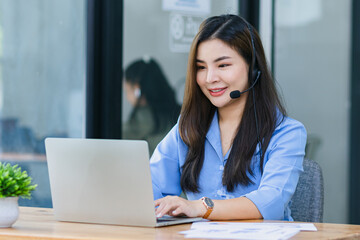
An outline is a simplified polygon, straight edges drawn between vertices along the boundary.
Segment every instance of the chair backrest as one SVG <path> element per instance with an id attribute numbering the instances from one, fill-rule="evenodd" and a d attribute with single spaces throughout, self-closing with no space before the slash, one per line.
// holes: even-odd
<path id="1" fill-rule="evenodd" d="M 324 191 L 323 177 L 321 168 L 318 163 L 310 159 L 305 158 L 303 164 L 304 172 L 300 176 L 299 181 L 290 206 L 291 211 L 291 215 L 295 221 L 312 222 L 322 222 L 323 220 Z"/>

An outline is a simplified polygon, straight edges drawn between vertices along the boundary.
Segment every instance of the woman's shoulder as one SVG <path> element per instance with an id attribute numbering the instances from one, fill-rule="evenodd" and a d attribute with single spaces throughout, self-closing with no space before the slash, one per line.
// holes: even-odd
<path id="1" fill-rule="evenodd" d="M 150 135 L 153 130 L 154 126 L 153 118 L 151 116 L 151 110 L 147 107 L 139 107 L 127 122 L 123 123 L 123 137 L 129 139 L 144 139 L 148 136 Z"/>
<path id="2" fill-rule="evenodd" d="M 305 127 L 301 122 L 290 117 L 285 113 L 284 113 L 278 109 L 276 109 L 276 122 L 275 131 L 277 131 L 289 128 L 303 128 L 305 131 Z"/>
<path id="3" fill-rule="evenodd" d="M 276 140 L 280 140 L 281 139 L 285 141 L 289 141 L 306 142 L 307 134 L 305 126 L 299 121 L 292 118 L 288 116 L 282 115 L 278 117 L 278 123 L 274 131 L 272 138 L 273 142 Z"/>
<path id="4" fill-rule="evenodd" d="M 150 119 L 152 115 L 152 111 L 150 107 L 151 106 L 146 105 L 144 106 L 138 106 L 136 109 L 136 113 L 134 117 L 136 117 L 138 119 L 144 120 L 144 121 L 148 119 L 149 117 Z"/>
<path id="5" fill-rule="evenodd" d="M 162 140 L 161 143 L 166 146 L 169 147 L 168 145 L 175 145 L 173 144 L 179 142 L 180 138 L 179 130 L 179 126 L 178 123 L 176 123 L 165 136 Z"/>
<path id="6" fill-rule="evenodd" d="M 278 114 L 277 124 L 275 130 L 279 130 L 291 128 L 303 128 L 305 131 L 305 126 L 299 121 L 292 118 L 288 116 Z"/>

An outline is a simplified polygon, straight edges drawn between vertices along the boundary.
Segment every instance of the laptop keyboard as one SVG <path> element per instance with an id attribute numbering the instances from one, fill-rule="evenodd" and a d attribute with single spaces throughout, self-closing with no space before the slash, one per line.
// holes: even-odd
<path id="1" fill-rule="evenodd" d="M 185 217 L 176 217 L 168 216 L 164 216 L 160 218 L 157 218 L 157 222 L 161 222 L 172 221 L 180 220 L 184 218 Z"/>

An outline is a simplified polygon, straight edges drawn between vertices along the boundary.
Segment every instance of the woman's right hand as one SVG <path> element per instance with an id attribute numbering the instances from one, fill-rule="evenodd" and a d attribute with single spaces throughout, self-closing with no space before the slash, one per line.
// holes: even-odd
<path id="1" fill-rule="evenodd" d="M 156 200 L 155 201 L 155 207 L 157 207 L 155 212 L 157 218 L 164 216 L 164 215 L 177 216 L 185 215 L 189 217 L 201 217 L 205 215 L 206 211 L 206 209 L 203 204 L 201 200 L 195 200 L 191 201 L 177 196 L 166 196 L 166 197 Z"/>

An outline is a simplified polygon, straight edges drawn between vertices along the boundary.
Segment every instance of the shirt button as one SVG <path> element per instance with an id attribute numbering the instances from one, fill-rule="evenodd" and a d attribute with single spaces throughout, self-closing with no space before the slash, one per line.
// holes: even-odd
<path id="1" fill-rule="evenodd" d="M 224 166 L 222 165 L 220 165 L 219 169 L 222 170 L 224 170 Z"/>

